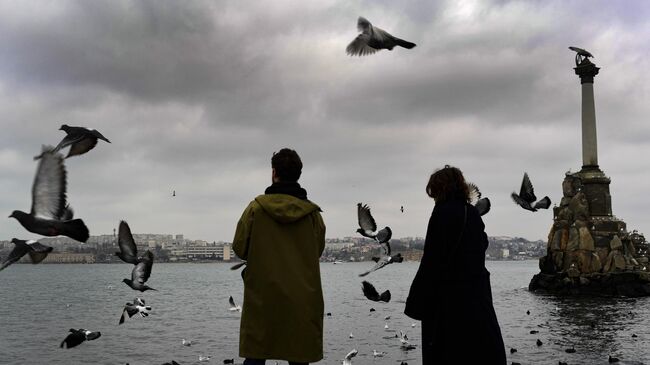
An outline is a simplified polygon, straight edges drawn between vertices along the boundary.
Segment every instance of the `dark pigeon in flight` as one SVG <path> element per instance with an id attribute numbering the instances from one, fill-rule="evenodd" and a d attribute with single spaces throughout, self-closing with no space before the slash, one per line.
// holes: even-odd
<path id="1" fill-rule="evenodd" d="M 375 233 L 377 229 L 377 225 L 371 214 L 370 209 L 367 205 L 358 202 L 357 207 L 359 229 L 356 231 L 362 235 L 362 236 L 373 239 L 384 246 L 384 249 L 389 256 L 390 252 L 390 245 L 388 243 L 392 236 L 392 231 L 388 226 Z"/>
<path id="2" fill-rule="evenodd" d="M 87 340 L 95 340 L 101 336 L 101 332 L 94 332 L 83 329 L 69 329 L 70 334 L 61 342 L 60 347 L 62 348 L 66 347 L 67 348 L 71 348 L 77 346 L 83 342 Z"/>
<path id="3" fill-rule="evenodd" d="M 346 53 L 352 56 L 363 56 L 373 54 L 382 49 L 392 50 L 396 46 L 400 46 L 404 48 L 411 49 L 417 45 L 393 36 L 387 32 L 377 27 L 375 27 L 366 19 L 362 17 L 358 18 L 357 28 L 360 33 L 346 48 Z"/>
<path id="4" fill-rule="evenodd" d="M 15 246 L 13 250 L 9 253 L 8 257 L 4 260 L 0 266 L 0 271 L 4 270 L 8 266 L 20 260 L 24 255 L 28 254 L 33 264 L 37 264 L 44 260 L 53 249 L 52 247 L 44 245 L 36 241 L 30 240 L 27 241 L 14 238 L 11 241 Z"/>
<path id="5" fill-rule="evenodd" d="M 391 295 L 389 290 L 384 291 L 381 295 L 379 294 L 373 285 L 366 281 L 361 282 L 363 286 L 362 288 L 364 296 L 370 300 L 374 301 L 378 301 L 389 302 L 391 298 Z"/>
<path id="6" fill-rule="evenodd" d="M 519 195 L 514 192 L 511 195 L 513 201 L 524 209 L 534 212 L 540 209 L 547 209 L 551 204 L 551 200 L 546 196 L 540 200 L 535 203 L 537 197 L 535 196 L 533 186 L 531 182 L 527 173 L 524 173 L 524 175 L 521 186 Z"/>
<path id="7" fill-rule="evenodd" d="M 380 257 L 373 257 L 372 259 L 376 264 L 370 270 L 358 275 L 361 277 L 365 276 L 372 272 L 380 269 L 389 264 L 395 263 L 399 263 L 403 262 L 403 258 L 400 252 L 395 255 L 391 256 L 387 255 L 383 255 Z"/>
<path id="8" fill-rule="evenodd" d="M 486 197 L 482 198 L 482 194 L 476 185 L 472 183 L 467 184 L 469 190 L 470 204 L 474 205 L 481 217 L 482 216 L 489 212 L 490 208 L 491 208 L 491 204 L 490 200 Z"/>
<path id="9" fill-rule="evenodd" d="M 24 228 L 33 233 L 48 236 L 64 235 L 81 242 L 86 242 L 89 236 L 89 232 L 82 219 L 73 219 L 73 211 L 66 202 L 66 172 L 62 155 L 58 153 L 53 152 L 51 146 L 43 146 L 43 152 L 40 159 L 32 187 L 32 206 L 29 214 L 15 209 L 9 217 L 17 219 Z"/>
<path id="10" fill-rule="evenodd" d="M 131 279 L 123 278 L 123 282 L 133 289 L 138 291 L 143 292 L 147 290 L 157 290 L 144 284 L 149 278 L 151 274 L 154 257 L 151 251 L 147 250 L 144 256 L 138 259 L 138 263 L 134 267 L 131 275 Z"/>
<path id="11" fill-rule="evenodd" d="M 144 300 L 136 297 L 133 302 L 134 303 L 127 302 L 124 307 L 122 314 L 120 318 L 119 323 L 120 324 L 124 323 L 127 314 L 130 319 L 133 315 L 140 314 L 142 318 L 148 316 L 152 308 L 150 306 L 146 306 Z"/>
<path id="12" fill-rule="evenodd" d="M 92 149 L 96 146 L 98 139 L 111 143 L 108 139 L 104 137 L 101 133 L 96 130 L 82 127 L 69 126 L 64 124 L 58 129 L 65 131 L 67 134 L 54 149 L 54 153 L 70 145 L 71 147 L 66 158 L 68 158 L 72 156 L 84 154 Z M 36 159 L 42 158 L 42 154 L 33 158 Z"/>
<path id="13" fill-rule="evenodd" d="M 137 248 L 134 240 L 129 226 L 126 222 L 122 220 L 119 225 L 118 232 L 118 243 L 120 251 L 115 253 L 122 261 L 136 265 L 138 263 Z"/>

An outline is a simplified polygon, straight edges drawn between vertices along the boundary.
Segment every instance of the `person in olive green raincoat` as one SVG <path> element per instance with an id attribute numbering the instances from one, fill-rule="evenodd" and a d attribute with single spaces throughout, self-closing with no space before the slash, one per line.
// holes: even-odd
<path id="1" fill-rule="evenodd" d="M 318 206 L 308 200 L 306 192 L 297 182 L 301 172 L 302 164 L 296 152 L 289 149 L 283 149 L 272 156 L 272 185 L 266 189 L 265 194 L 257 196 L 244 211 L 238 223 L 233 243 L 233 249 L 237 256 L 248 262 L 242 275 L 244 280 L 244 296 L 240 329 L 239 356 L 246 358 L 244 365 L 263 364 L 266 359 L 286 360 L 293 364 L 304 364 L 318 361 L 323 358 L 323 315 L 324 307 L 320 275 L 319 260 L 325 246 L 325 226 Z"/>

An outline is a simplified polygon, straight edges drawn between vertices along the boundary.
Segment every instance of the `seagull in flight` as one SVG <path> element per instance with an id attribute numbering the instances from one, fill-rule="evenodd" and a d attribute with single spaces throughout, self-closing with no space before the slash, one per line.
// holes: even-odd
<path id="1" fill-rule="evenodd" d="M 525 171 L 519 194 L 516 194 L 514 191 L 511 195 L 513 201 L 524 209 L 534 212 L 540 209 L 547 209 L 551 204 L 551 200 L 546 196 L 535 203 L 537 197 L 535 196 L 533 186 L 531 182 L 527 173 Z"/>
<path id="2" fill-rule="evenodd" d="M 85 341 L 95 340 L 101 336 L 101 332 L 94 332 L 84 329 L 70 329 L 67 337 L 61 342 L 60 347 L 63 348 L 71 348 L 79 345 Z"/>
<path id="3" fill-rule="evenodd" d="M 241 312 L 242 310 L 241 306 L 235 304 L 234 300 L 232 296 L 230 296 L 229 299 L 230 306 L 229 311 L 234 311 Z"/>
<path id="4" fill-rule="evenodd" d="M 346 53 L 351 56 L 363 56 L 373 54 L 382 49 L 387 49 L 391 51 L 396 45 L 407 49 L 411 49 L 417 45 L 393 36 L 387 32 L 379 28 L 374 26 L 366 19 L 362 17 L 359 17 L 357 23 L 357 28 L 360 33 L 346 48 Z"/>
<path id="5" fill-rule="evenodd" d="M 357 355 L 358 351 L 355 349 L 353 349 L 345 356 L 342 362 L 343 365 L 351 365 L 352 363 L 351 359 Z"/>
<path id="6" fill-rule="evenodd" d="M 103 140 L 109 143 L 112 143 L 98 131 L 94 129 L 90 129 L 83 127 L 69 126 L 64 124 L 58 129 L 65 131 L 67 135 L 60 142 L 54 149 L 55 153 L 68 146 L 72 146 L 71 147 L 66 158 L 77 155 L 81 155 L 89 151 L 95 147 L 99 139 Z M 42 154 L 33 158 L 36 160 L 41 158 Z"/>
<path id="7" fill-rule="evenodd" d="M 11 241 L 15 245 L 13 249 L 0 265 L 0 271 L 4 270 L 8 266 L 20 260 L 24 255 L 28 254 L 33 264 L 37 264 L 44 260 L 53 249 L 52 247 L 44 245 L 34 240 L 20 240 L 14 237 Z"/>
<path id="8" fill-rule="evenodd" d="M 89 230 L 81 219 L 73 219 L 73 211 L 66 201 L 66 171 L 63 156 L 53 150 L 51 146 L 43 146 L 40 160 L 36 172 L 32 187 L 32 204 L 30 213 L 14 210 L 9 217 L 17 219 L 20 224 L 30 232 L 45 236 L 53 236 L 64 235 L 81 242 L 86 242 L 89 237 Z"/>
<path id="9" fill-rule="evenodd" d="M 133 315 L 140 314 L 142 318 L 148 316 L 152 308 L 150 306 L 146 306 L 144 300 L 136 297 L 133 302 L 134 303 L 127 302 L 124 307 L 119 323 L 120 324 L 124 323 L 127 314 L 130 319 Z"/>

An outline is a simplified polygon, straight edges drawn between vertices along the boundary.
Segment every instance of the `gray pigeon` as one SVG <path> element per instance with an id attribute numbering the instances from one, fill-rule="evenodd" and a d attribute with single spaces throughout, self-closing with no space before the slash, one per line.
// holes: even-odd
<path id="1" fill-rule="evenodd" d="M 375 27 L 366 19 L 359 16 L 357 25 L 358 31 L 361 32 L 346 48 L 346 53 L 352 56 L 363 56 L 372 54 L 382 49 L 392 50 L 396 46 L 400 46 L 404 48 L 410 49 L 416 46 L 416 44 L 400 39 L 377 27 Z"/>
<path id="2" fill-rule="evenodd" d="M 119 257 L 122 261 L 136 265 L 138 262 L 137 251 L 137 247 L 133 238 L 130 228 L 126 222 L 122 220 L 119 225 L 118 234 L 118 244 L 121 251 L 114 254 Z"/>
<path id="3" fill-rule="evenodd" d="M 482 198 L 482 195 L 479 189 L 476 185 L 472 183 L 467 184 L 469 190 L 470 204 L 474 205 L 481 217 L 490 211 L 491 205 L 490 200 L 486 197 Z"/>
<path id="4" fill-rule="evenodd" d="M 524 209 L 534 212 L 540 209 L 547 209 L 551 204 L 551 200 L 546 196 L 540 200 L 535 203 L 537 199 L 534 193 L 534 189 L 530 180 L 527 173 L 525 171 L 519 195 L 517 195 L 514 191 L 511 195 L 513 201 Z"/>
<path id="5" fill-rule="evenodd" d="M 83 329 L 69 329 L 70 334 L 61 342 L 60 347 L 62 348 L 66 347 L 67 348 L 71 348 L 77 346 L 83 342 L 87 340 L 95 340 L 101 336 L 101 332 L 94 332 Z"/>
<path id="6" fill-rule="evenodd" d="M 43 150 L 32 187 L 32 206 L 29 214 L 15 209 L 9 217 L 17 219 L 24 228 L 33 233 L 48 236 L 64 235 L 81 242 L 86 242 L 89 236 L 89 232 L 82 219 L 73 219 L 73 211 L 66 202 L 66 172 L 62 155 L 52 151 L 52 146 L 43 146 Z"/>
<path id="7" fill-rule="evenodd" d="M 353 349 L 345 356 L 342 362 L 343 365 L 351 365 L 352 363 L 351 359 L 357 355 L 358 353 L 359 352 L 355 349 Z"/>
<path id="8" fill-rule="evenodd" d="M 104 137 L 101 133 L 96 130 L 82 127 L 69 126 L 64 124 L 58 129 L 65 131 L 67 134 L 55 148 L 53 152 L 58 152 L 59 150 L 71 145 L 71 147 L 66 158 L 77 155 L 84 154 L 95 147 L 98 139 L 111 143 L 108 139 Z M 42 158 L 42 154 L 33 158 L 36 159 Z"/>
<path id="9" fill-rule="evenodd" d="M 146 283 L 151 274 L 154 257 L 151 251 L 147 250 L 144 256 L 138 259 L 138 263 L 134 267 L 131 275 L 131 279 L 123 278 L 123 282 L 133 289 L 138 291 L 143 292 L 147 290 L 157 290 L 144 284 Z"/>
<path id="10" fill-rule="evenodd" d="M 376 263 L 370 270 L 358 275 L 361 277 L 365 276 L 372 272 L 380 269 L 387 265 L 394 263 L 399 263 L 403 262 L 403 258 L 400 252 L 395 255 L 391 256 L 387 255 L 383 255 L 380 257 L 373 257 L 372 260 Z"/>
<path id="11" fill-rule="evenodd" d="M 44 245 L 36 241 L 30 240 L 27 241 L 14 238 L 11 241 L 15 246 L 13 250 L 9 253 L 8 257 L 4 260 L 0 266 L 0 271 L 4 270 L 8 266 L 20 260 L 24 255 L 29 254 L 31 260 L 34 265 L 44 260 L 53 249 L 52 247 Z"/>
<path id="12" fill-rule="evenodd" d="M 119 324 L 125 323 L 124 322 L 127 314 L 130 319 L 133 315 L 140 314 L 142 318 L 148 316 L 152 308 L 150 306 L 146 306 L 144 300 L 136 297 L 132 303 L 128 302 L 126 303 L 120 318 Z"/>
<path id="13" fill-rule="evenodd" d="M 366 281 L 362 281 L 362 288 L 364 296 L 370 300 L 374 301 L 378 301 L 389 302 L 391 298 L 391 294 L 389 290 L 387 290 L 380 294 L 378 292 L 372 284 Z"/>
<path id="14" fill-rule="evenodd" d="M 390 250 L 391 252 L 389 241 L 392 237 L 392 231 L 388 226 L 375 233 L 377 226 L 375 221 L 371 214 L 370 209 L 367 205 L 358 202 L 357 207 L 358 223 L 360 228 L 356 231 L 362 235 L 362 236 L 373 239 L 382 245 L 386 255 L 390 255 Z"/>

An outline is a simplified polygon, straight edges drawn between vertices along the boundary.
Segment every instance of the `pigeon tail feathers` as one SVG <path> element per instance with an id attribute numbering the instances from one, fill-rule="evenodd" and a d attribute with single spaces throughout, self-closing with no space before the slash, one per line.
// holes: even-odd
<path id="1" fill-rule="evenodd" d="M 411 49 L 415 47 L 416 45 L 416 44 L 397 38 L 395 38 L 395 41 L 396 45 L 400 46 L 407 49 Z"/>
<path id="2" fill-rule="evenodd" d="M 69 237 L 81 242 L 86 242 L 89 237 L 89 231 L 82 219 L 76 219 L 64 222 L 63 221 L 62 230 L 62 234 Z"/>
<path id="3" fill-rule="evenodd" d="M 379 298 L 380 301 L 389 302 L 391 298 L 391 294 L 389 290 L 387 290 L 381 294 Z"/>

